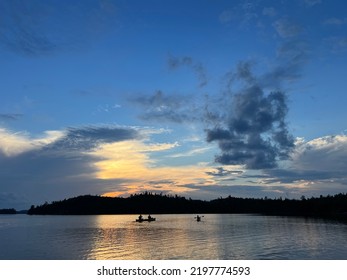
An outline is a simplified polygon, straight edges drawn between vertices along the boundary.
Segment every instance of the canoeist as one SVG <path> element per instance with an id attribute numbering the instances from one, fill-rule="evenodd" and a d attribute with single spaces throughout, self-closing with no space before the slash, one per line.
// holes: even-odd
<path id="1" fill-rule="evenodd" d="M 143 220 L 143 216 L 140 214 L 138 218 L 138 221 L 142 221 Z"/>

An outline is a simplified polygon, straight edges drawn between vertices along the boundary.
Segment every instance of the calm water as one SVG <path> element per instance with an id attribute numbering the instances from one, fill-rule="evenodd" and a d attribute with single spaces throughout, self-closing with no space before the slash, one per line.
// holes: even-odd
<path id="1" fill-rule="evenodd" d="M 153 222 L 136 223 L 134 215 L 62 216 L 0 215 L 0 259 L 71 259 L 140 259 L 144 260 L 153 259 L 301 259 L 347 259 L 347 225 L 316 219 L 251 215 L 205 215 L 203 221 L 197 224 L 192 215 L 156 215 L 157 221 Z"/>

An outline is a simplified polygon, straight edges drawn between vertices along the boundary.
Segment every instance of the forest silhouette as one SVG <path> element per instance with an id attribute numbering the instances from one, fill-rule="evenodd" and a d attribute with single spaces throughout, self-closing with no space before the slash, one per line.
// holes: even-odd
<path id="1" fill-rule="evenodd" d="M 10 208 L 6 209 L 0 209 L 0 214 L 17 214 L 17 211 L 13 208 Z"/>
<path id="2" fill-rule="evenodd" d="M 347 194 L 341 194 L 307 198 L 303 196 L 299 199 L 287 199 L 278 198 L 274 199 L 264 198 L 241 198 L 229 196 L 225 198 L 220 198 L 208 201 L 190 199 L 176 195 L 167 195 L 144 192 L 145 193 L 135 194 L 127 198 L 119 197 L 107 197 L 92 195 L 85 195 L 44 204 L 36 206 L 32 205 L 28 212 L 29 215 L 85 215 L 108 214 L 137 214 L 141 213 L 162 214 L 230 213 L 294 216 L 300 216 L 330 218 L 347 220 Z"/>

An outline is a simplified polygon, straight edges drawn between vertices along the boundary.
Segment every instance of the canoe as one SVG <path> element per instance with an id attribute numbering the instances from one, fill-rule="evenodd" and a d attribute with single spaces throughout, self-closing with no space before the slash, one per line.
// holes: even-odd
<path id="1" fill-rule="evenodd" d="M 156 220 L 156 218 L 152 218 L 148 219 L 136 219 L 136 222 L 151 222 Z"/>

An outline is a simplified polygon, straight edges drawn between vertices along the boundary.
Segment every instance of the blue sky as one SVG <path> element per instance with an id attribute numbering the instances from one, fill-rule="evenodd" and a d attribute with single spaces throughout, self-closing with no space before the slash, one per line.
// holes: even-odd
<path id="1" fill-rule="evenodd" d="M 85 194 L 124 196 L 146 190 L 202 199 L 213 199 L 221 196 L 298 198 L 302 196 L 316 196 L 346 192 L 347 184 L 346 88 L 347 42 L 347 4 L 343 0 L 245 1 L 124 1 L 100 0 L 76 1 L 14 1 L 1 0 L 0 5 L 0 171 L 0 208 L 14 207 L 20 209 L 45 202 Z"/>

